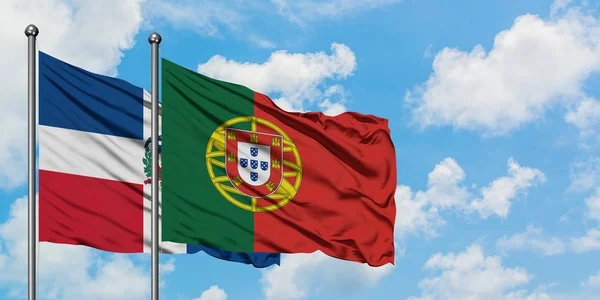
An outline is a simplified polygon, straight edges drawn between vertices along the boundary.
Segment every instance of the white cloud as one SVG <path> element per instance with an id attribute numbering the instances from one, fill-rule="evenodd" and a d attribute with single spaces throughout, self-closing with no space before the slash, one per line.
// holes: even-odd
<path id="1" fill-rule="evenodd" d="M 189 1 L 191 0 L 179 1 L 149 0 L 144 6 L 144 11 L 146 16 L 153 20 L 159 19 L 168 21 L 174 28 L 191 30 L 206 36 L 219 36 L 219 26 L 224 26 L 231 30 L 239 29 L 246 20 L 244 16 L 240 11 L 242 2 L 230 0 L 226 2 L 205 0 L 197 1 Z"/>
<path id="2" fill-rule="evenodd" d="M 175 263 L 174 265 L 175 260 L 174 258 L 170 258 L 164 263 L 162 263 L 159 265 L 160 269 L 159 271 L 161 275 L 171 273 L 175 271 Z"/>
<path id="3" fill-rule="evenodd" d="M 571 0 L 555 0 L 551 6 L 550 12 L 552 16 L 556 16 L 559 13 L 563 11 L 569 7 L 569 4 L 573 1 Z"/>
<path id="4" fill-rule="evenodd" d="M 82 280 L 67 283 L 60 279 L 55 279 L 55 285 L 50 289 L 61 299 L 146 299 L 149 295 L 150 284 L 148 279 L 150 275 L 144 270 L 137 266 L 130 260 L 121 255 L 114 255 L 107 261 L 97 259 L 96 267 L 97 271 L 94 273 L 84 270 L 81 266 L 72 266 L 81 269 L 81 272 L 88 272 L 87 276 Z M 44 267 L 41 261 L 40 268 Z M 59 274 L 55 273 L 52 275 L 56 276 Z M 57 252 L 56 255 L 62 255 Z"/>
<path id="5" fill-rule="evenodd" d="M 228 298 L 226 292 L 222 289 L 215 285 L 204 291 L 199 298 L 193 299 L 196 300 L 227 300 Z"/>
<path id="6" fill-rule="evenodd" d="M 276 44 L 273 42 L 264 38 L 258 36 L 254 34 L 252 34 L 248 36 L 249 41 L 260 48 L 269 49 L 271 49 L 276 48 Z"/>
<path id="7" fill-rule="evenodd" d="M 334 85 L 327 88 L 324 94 L 324 100 L 317 105 L 325 115 L 332 116 L 338 115 L 347 111 L 344 105 L 346 102 L 346 94 L 343 86 L 339 85 Z"/>
<path id="8" fill-rule="evenodd" d="M 576 253 L 581 253 L 600 250 L 600 227 L 589 229 L 584 236 L 571 238 L 571 248 Z M 586 215 L 588 219 L 595 221 L 600 225 L 600 188 L 596 187 L 595 191 L 589 197 L 585 199 L 586 209 Z M 589 175 L 589 170 L 582 173 L 588 173 L 588 175 L 581 175 L 579 181 L 575 181 L 574 183 L 579 182 L 581 186 L 585 187 L 586 190 L 592 187 L 592 186 L 598 178 L 589 179 L 589 176 L 598 176 L 598 170 L 594 170 L 595 175 Z"/>
<path id="9" fill-rule="evenodd" d="M 400 2 L 400 0 L 313 0 L 306 0 L 302 1 L 288 0 L 270 0 L 277 6 L 279 14 L 286 16 L 291 21 L 298 24 L 303 25 L 308 21 L 320 18 L 324 18 L 339 17 L 339 16 L 364 10 L 377 8 L 389 4 Z"/>
<path id="10" fill-rule="evenodd" d="M 395 266 L 389 264 L 379 267 L 371 267 L 366 264 L 340 260 L 327 256 L 319 251 L 311 254 L 282 255 L 281 265 L 262 271 L 261 283 L 263 287 L 263 292 L 267 300 L 286 299 L 291 300 L 302 299 L 310 295 L 312 291 L 321 292 L 331 292 L 341 294 L 349 294 L 376 286 L 380 280 L 391 272 Z"/>
<path id="11" fill-rule="evenodd" d="M 165 276 L 175 271 L 175 259 L 171 257 L 166 262 L 160 263 L 159 264 L 159 274 L 160 280 L 159 287 L 162 288 L 165 284 Z"/>
<path id="12" fill-rule="evenodd" d="M 323 107 L 331 112 L 335 113 L 345 110 L 341 107 L 343 101 L 332 102 L 330 97 L 339 96 L 343 99 L 343 90 L 335 85 L 327 87 L 325 92 L 321 91 L 325 80 L 339 80 L 351 76 L 356 67 L 356 57 L 349 47 L 338 43 L 332 43 L 330 56 L 324 52 L 310 53 L 290 53 L 286 51 L 274 51 L 265 63 L 243 63 L 227 59 L 219 55 L 214 56 L 206 62 L 198 66 L 198 72 L 218 79 L 242 84 L 258 92 L 264 93 L 272 97 L 275 93 L 280 95 L 280 99 L 273 99 L 281 107 L 290 111 L 304 111 L 305 107 L 313 105 L 319 99 Z"/>
<path id="13" fill-rule="evenodd" d="M 346 111 L 346 107 L 343 104 L 339 103 L 331 103 L 329 99 L 325 99 L 323 102 L 318 104 L 318 106 L 325 115 L 331 116 L 335 116 L 340 114 Z"/>
<path id="14" fill-rule="evenodd" d="M 506 300 L 550 300 L 554 299 L 554 298 L 550 296 L 550 295 L 544 292 L 538 292 L 536 291 L 532 293 L 528 293 L 528 291 L 524 290 L 518 290 L 520 291 L 508 293 L 504 298 L 501 299 Z"/>
<path id="15" fill-rule="evenodd" d="M 225 1 L 213 0 L 148 0 L 144 6 L 144 12 L 148 19 L 145 25 L 151 27 L 158 21 L 166 20 L 176 29 L 190 30 L 205 36 L 222 38 L 225 33 L 232 33 L 258 47 L 266 49 L 272 49 L 276 47 L 275 43 L 256 34 L 252 28 L 257 18 L 262 22 L 276 22 L 281 23 L 279 16 L 284 16 L 289 21 L 298 25 L 304 26 L 307 21 L 317 19 L 326 19 L 364 10 L 380 7 L 401 0 L 317 0 L 293 1 L 283 0 L 261 1 L 253 1 L 251 6 L 247 0 L 229 0 Z"/>
<path id="16" fill-rule="evenodd" d="M 504 218 L 508 216 L 512 202 L 516 197 L 518 193 L 523 193 L 529 188 L 538 183 L 544 182 L 545 178 L 543 173 L 536 169 L 521 166 L 511 157 L 508 161 L 508 175 L 495 179 L 487 186 L 480 189 L 479 196 L 469 189 L 463 182 L 465 178 L 465 172 L 453 158 L 444 158 L 428 176 L 427 190 L 423 191 L 412 192 L 409 186 L 399 186 L 396 191 L 397 214 L 396 221 L 396 235 L 401 239 L 404 235 L 423 233 L 428 236 L 437 236 L 437 229 L 447 223 L 439 216 L 442 211 L 452 209 L 466 214 L 477 213 L 482 218 L 488 218 L 491 214 Z"/>
<path id="17" fill-rule="evenodd" d="M 600 102 L 592 98 L 587 98 L 579 103 L 574 110 L 572 110 L 566 114 L 565 119 L 568 123 L 574 124 L 581 132 L 583 136 L 591 136 L 595 135 L 596 131 L 596 126 L 600 124 Z"/>
<path id="18" fill-rule="evenodd" d="M 584 14 L 582 10 L 571 8 L 565 9 L 564 0 L 555 4 L 555 14 L 549 21 L 530 14 L 517 17 L 512 27 L 497 34 L 494 40 L 493 48 L 487 53 L 481 45 L 475 46 L 470 53 L 453 48 L 445 48 L 436 54 L 433 64 L 433 72 L 425 83 L 407 93 L 405 100 L 413 106 L 414 121 L 422 127 L 450 125 L 457 129 L 481 131 L 485 135 L 500 135 L 505 134 L 531 121 L 542 118 L 546 110 L 557 104 L 572 103 L 585 97 L 582 88 L 584 82 L 594 73 L 600 71 L 600 22 L 594 17 Z"/>
<path id="19" fill-rule="evenodd" d="M 511 204 L 510 200 L 514 198 L 518 192 L 524 192 L 529 188 L 539 183 L 544 183 L 546 179 L 543 173 L 539 170 L 521 166 L 511 157 L 508 162 L 508 176 L 504 176 L 496 179 L 489 185 L 481 190 L 482 198 L 474 201 L 470 203 L 470 209 L 477 211 L 482 218 L 486 218 L 493 214 L 503 217 L 507 217 L 510 209 Z"/>
<path id="20" fill-rule="evenodd" d="M 575 253 L 582 253 L 591 251 L 600 250 L 600 228 L 595 228 L 588 230 L 585 236 L 576 238 L 571 238 L 571 244 L 572 248 Z"/>
<path id="21" fill-rule="evenodd" d="M 422 232 L 429 237 L 436 236 L 438 228 L 446 224 L 446 223 L 439 215 L 438 209 L 430 204 L 425 192 L 418 191 L 414 196 L 409 186 L 398 186 L 395 194 L 397 214 L 396 215 L 396 227 L 395 231 L 396 237 L 400 239 L 409 234 L 415 234 Z"/>
<path id="22" fill-rule="evenodd" d="M 433 48 L 433 44 L 431 44 L 427 46 L 423 54 L 424 57 L 427 58 L 431 57 L 433 55 L 432 50 Z"/>
<path id="23" fill-rule="evenodd" d="M 419 283 L 419 288 L 423 291 L 422 296 L 409 298 L 414 300 L 421 299 L 487 299 L 491 300 L 508 298 L 513 299 L 522 299 L 525 293 L 521 291 L 514 292 L 512 290 L 529 282 L 533 276 L 521 267 L 510 268 L 503 266 L 501 258 L 497 256 L 485 256 L 481 246 L 474 243 L 464 251 L 457 254 L 453 253 L 443 254 L 439 253 L 433 254 L 425 264 L 424 269 L 442 272 L 437 276 L 423 279 Z"/>
<path id="24" fill-rule="evenodd" d="M 99 256 L 98 252 L 89 247 L 64 245 L 47 243 L 39 243 L 38 287 L 40 295 L 45 298 L 72 299 L 109 299 L 114 300 L 145 299 L 149 298 L 150 282 L 150 276 L 145 269 L 135 265 L 126 255 L 114 254 L 104 258 Z M 12 204 L 8 220 L 0 225 L 0 271 L 0 286 L 12 287 L 12 294 L 23 295 L 27 282 L 27 198 L 19 198 Z"/>
<path id="25" fill-rule="evenodd" d="M 397 208 L 396 221 L 396 236 L 401 239 L 406 235 L 411 234 L 415 234 L 421 231 L 428 236 L 433 236 L 437 235 L 437 228 L 445 224 L 444 220 L 440 218 L 439 214 L 440 210 L 455 207 L 463 207 L 468 199 L 469 195 L 468 189 L 460 184 L 465 178 L 464 172 L 453 158 L 446 158 L 435 166 L 434 170 L 428 174 L 427 190 L 412 193 L 411 188 L 407 186 L 398 186 L 395 196 Z"/>
<path id="26" fill-rule="evenodd" d="M 588 229 L 584 236 L 572 237 L 568 241 L 560 239 L 556 237 L 548 237 L 544 235 L 542 230 L 534 226 L 528 226 L 525 232 L 515 234 L 510 237 L 504 236 L 497 241 L 497 247 L 501 252 L 505 252 L 513 250 L 529 250 L 541 253 L 542 255 L 547 256 L 562 254 L 568 251 L 575 253 L 582 253 L 600 250 L 600 227 Z M 585 215 L 591 220 L 596 221 L 600 226 L 600 187 L 584 201 L 587 207 Z"/>
<path id="27" fill-rule="evenodd" d="M 584 192 L 592 189 L 600 185 L 600 157 L 592 156 L 585 160 L 576 161 L 572 166 L 569 174 L 571 183 L 568 189 L 570 191 L 575 191 Z"/>
<path id="28" fill-rule="evenodd" d="M 594 275 L 590 275 L 586 281 L 581 283 L 582 287 L 592 289 L 596 289 L 600 290 L 600 271 L 599 271 Z"/>
<path id="29" fill-rule="evenodd" d="M 447 208 L 455 206 L 463 206 L 469 197 L 469 193 L 466 187 L 459 185 L 465 178 L 465 172 L 453 158 L 447 158 L 438 164 L 437 164 L 432 172 L 428 174 L 428 189 L 426 193 L 430 203 L 434 206 L 441 208 Z"/>
<path id="30" fill-rule="evenodd" d="M 585 201 L 588 211 L 587 213 L 588 217 L 599 222 L 597 223 L 600 223 L 600 187 L 596 188 L 595 193 L 588 197 Z"/>
<path id="31" fill-rule="evenodd" d="M 528 226 L 524 233 L 518 233 L 508 237 L 504 236 L 497 241 L 496 245 L 499 250 L 504 253 L 513 250 L 529 250 L 541 253 L 544 256 L 551 256 L 565 253 L 566 247 L 564 243 L 559 239 L 555 237 L 545 237 L 542 230 L 534 226 Z"/>
<path id="32" fill-rule="evenodd" d="M 132 47 L 142 19 L 141 10 L 141 0 L 74 1 L 64 0 L 34 0 L 25 2 L 18 0 L 2 0 L 0 4 L 0 38 L 7 47 L 0 48 L 0 70 L 11 70 L 0 74 L 0 89 L 4 95 L 0 98 L 0 126 L 4 131 L 0 145 L 0 188 L 11 188 L 22 184 L 26 179 L 27 95 L 27 40 L 24 34 L 25 27 L 32 22 L 41 30 L 38 39 L 39 49 L 56 57 L 94 72 L 115 75 L 117 66 L 122 58 L 123 51 Z M 110 15 L 110 23 L 105 17 Z"/>

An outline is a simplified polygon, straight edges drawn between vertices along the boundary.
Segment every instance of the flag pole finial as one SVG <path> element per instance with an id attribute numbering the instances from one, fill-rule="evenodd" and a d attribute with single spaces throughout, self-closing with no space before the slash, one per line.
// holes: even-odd
<path id="1" fill-rule="evenodd" d="M 37 37 L 38 33 L 39 35 L 39 30 L 35 25 L 31 24 L 27 26 L 24 32 L 27 37 L 32 36 Z M 160 40 L 160 35 L 159 38 Z"/>
<path id="2" fill-rule="evenodd" d="M 162 40 L 161 35 L 155 32 L 151 34 L 150 35 L 148 39 L 148 40 L 150 44 L 160 44 Z"/>

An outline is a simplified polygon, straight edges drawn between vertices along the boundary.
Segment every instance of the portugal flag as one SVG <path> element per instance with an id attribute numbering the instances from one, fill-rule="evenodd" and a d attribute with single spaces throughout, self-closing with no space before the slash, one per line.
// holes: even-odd
<path id="1" fill-rule="evenodd" d="M 394 148 L 386 119 L 355 113 L 345 113 L 331 118 L 320 113 L 290 113 L 279 108 L 266 96 L 242 86 L 213 79 L 162 59 L 162 241 L 204 245 L 223 250 L 246 252 L 309 253 L 319 250 L 332 257 L 379 266 L 394 262 L 394 237 L 396 172 Z"/>

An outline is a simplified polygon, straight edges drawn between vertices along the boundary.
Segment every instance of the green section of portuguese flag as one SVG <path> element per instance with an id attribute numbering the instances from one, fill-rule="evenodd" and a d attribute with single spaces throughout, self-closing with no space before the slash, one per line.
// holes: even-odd
<path id="1" fill-rule="evenodd" d="M 237 207 L 223 197 L 212 182 L 207 169 L 205 156 L 208 142 L 214 130 L 227 121 L 237 116 L 254 116 L 254 93 L 246 87 L 212 79 L 182 67 L 162 58 L 162 236 L 162 240 L 190 244 L 199 244 L 224 250 L 240 252 L 254 252 L 254 224 L 253 213 Z M 214 167 L 216 177 L 226 176 L 224 168 Z M 235 196 L 236 200 L 250 205 L 250 197 Z M 250 123 L 242 123 L 232 128 L 250 130 Z M 224 164 L 224 156 L 219 156 L 214 158 Z M 196 228 L 204 228 L 201 235 L 196 232 Z M 222 183 L 231 186 L 229 180 Z"/>

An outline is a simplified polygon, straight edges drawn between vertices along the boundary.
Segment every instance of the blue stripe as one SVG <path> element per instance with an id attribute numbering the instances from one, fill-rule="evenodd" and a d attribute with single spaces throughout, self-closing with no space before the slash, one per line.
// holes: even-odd
<path id="1" fill-rule="evenodd" d="M 143 89 L 120 79 L 96 74 L 87 71 L 59 60 L 43 52 L 39 52 L 39 124 L 43 125 L 136 139 L 143 139 Z"/>
<path id="2" fill-rule="evenodd" d="M 219 250 L 212 248 L 200 245 L 187 245 L 187 253 L 190 254 L 196 253 L 202 251 L 213 257 L 223 260 L 240 263 L 251 264 L 255 267 L 259 268 L 263 268 L 268 267 L 275 264 L 280 265 L 280 254 L 276 253 L 250 253 L 232 252 Z"/>

